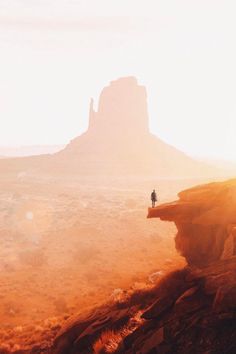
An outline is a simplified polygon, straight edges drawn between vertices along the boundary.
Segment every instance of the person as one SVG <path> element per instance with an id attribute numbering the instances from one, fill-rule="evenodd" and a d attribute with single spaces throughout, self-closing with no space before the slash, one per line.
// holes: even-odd
<path id="1" fill-rule="evenodd" d="M 155 188 L 151 194 L 152 208 L 156 207 L 155 206 L 156 201 L 157 203 L 157 195 L 155 190 Z"/>

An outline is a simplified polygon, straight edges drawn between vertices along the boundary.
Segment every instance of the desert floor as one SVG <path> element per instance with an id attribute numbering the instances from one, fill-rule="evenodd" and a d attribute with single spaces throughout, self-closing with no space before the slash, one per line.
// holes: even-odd
<path id="1" fill-rule="evenodd" d="M 66 179 L 27 178 L 21 175 L 14 179 L 0 177 L 0 337 L 0 349 L 11 352 L 21 349 L 30 349 L 49 345 L 65 320 L 70 317 L 107 301 L 114 301 L 125 291 L 130 291 L 152 285 L 168 271 L 184 265 L 184 259 L 175 251 L 174 238 L 176 230 L 174 224 L 146 218 L 152 188 L 156 188 L 161 203 L 174 199 L 178 191 L 198 183 L 199 181 L 182 180 L 172 181 L 119 179 L 111 181 L 90 179 L 86 180 Z"/>

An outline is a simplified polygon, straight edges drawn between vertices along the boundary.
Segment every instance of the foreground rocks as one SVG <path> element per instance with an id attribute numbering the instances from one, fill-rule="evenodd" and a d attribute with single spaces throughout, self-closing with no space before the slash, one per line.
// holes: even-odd
<path id="1" fill-rule="evenodd" d="M 169 274 L 168 277 L 162 279 L 156 287 L 150 290 L 135 293 L 126 301 L 104 307 L 68 323 L 66 327 L 61 330 L 56 339 L 52 350 L 53 354 L 74 353 L 125 353 L 129 354 L 138 353 L 215 353 L 235 353 L 236 349 L 236 256 L 230 259 L 221 261 L 202 270 L 188 268 Z M 113 351 L 109 351 L 109 337 L 101 345 L 99 351 L 95 351 L 93 345 L 103 333 L 109 332 L 109 330 L 122 334 Z M 133 329 L 124 332 L 124 328 L 128 329 L 131 322 L 139 312 L 143 313 L 140 320 Z M 110 334 L 112 341 L 112 332 Z"/>
<path id="2" fill-rule="evenodd" d="M 58 334 L 51 350 L 52 354 L 101 353 L 125 353 L 129 354 L 140 353 L 186 354 L 191 353 L 226 354 L 232 354 L 236 352 L 236 267 L 235 244 L 235 230 L 234 226 L 236 211 L 235 191 L 236 185 L 236 180 L 222 183 L 216 183 L 199 187 L 180 193 L 180 201 L 149 210 L 149 217 L 159 217 L 165 220 L 174 220 L 178 228 L 176 244 L 189 263 L 184 269 L 171 273 L 159 281 L 155 287 L 146 290 L 138 291 L 114 304 L 109 304 L 89 313 L 71 320 Z"/>

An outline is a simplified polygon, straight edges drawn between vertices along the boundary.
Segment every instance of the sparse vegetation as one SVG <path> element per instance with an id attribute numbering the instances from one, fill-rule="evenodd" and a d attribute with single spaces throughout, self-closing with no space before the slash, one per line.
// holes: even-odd
<path id="1" fill-rule="evenodd" d="M 98 340 L 95 342 L 93 346 L 94 354 L 104 354 L 113 353 L 117 350 L 119 345 L 123 338 L 122 333 L 121 331 L 117 332 L 113 331 L 114 330 L 109 330 L 107 331 L 102 333 Z"/>
<path id="2" fill-rule="evenodd" d="M 34 249 L 36 250 L 30 250 L 19 253 L 19 257 L 20 261 L 23 265 L 28 265 L 34 267 L 41 267 L 47 264 L 47 258 L 43 250 L 39 249 Z"/>
<path id="3" fill-rule="evenodd" d="M 116 330 L 110 329 L 103 332 L 102 333 L 93 345 L 94 354 L 109 354 L 117 352 L 122 353 L 122 340 L 128 335 L 134 331 L 139 326 L 144 322 L 141 318 L 141 312 L 139 312 L 133 317 L 132 317 L 127 325 L 118 330 Z"/>
<path id="4" fill-rule="evenodd" d="M 146 195 L 146 186 L 142 186 L 139 195 L 132 190 L 133 186 L 128 190 L 97 190 L 95 186 L 84 194 L 84 186 L 76 185 L 73 189 L 45 181 L 42 185 L 22 181 L 14 187 L 20 192 L 14 196 L 14 211 L 12 204 L 12 184 L 3 181 L 4 194 L 1 194 L 0 229 L 1 242 L 0 253 L 1 295 L 0 312 L 3 334 L 0 333 L 0 343 L 20 345 L 21 349 L 42 345 L 49 345 L 60 327 L 69 316 L 90 307 L 96 307 L 109 299 L 118 308 L 124 307 L 126 302 L 135 303 L 144 292 L 145 283 L 150 288 L 149 276 L 156 269 L 173 269 L 183 262 L 174 252 L 175 260 L 174 264 L 165 266 L 165 260 L 171 257 L 170 250 L 174 251 L 173 236 L 163 237 L 161 244 L 150 242 L 148 235 L 156 233 L 157 222 L 151 223 L 145 219 Z M 175 226 L 160 224 L 160 234 L 165 236 L 175 232 Z M 126 213 L 131 205 L 141 212 Z M 26 216 L 29 209 L 35 217 L 28 220 Z M 93 193 L 93 204 L 87 203 Z M 31 242 L 35 240 L 32 235 L 37 235 L 37 243 Z M 124 200 L 129 200 L 129 206 L 125 205 Z M 6 219 L 6 211 L 12 208 Z M 22 333 L 15 328 L 22 328 Z M 122 289 L 118 293 L 115 289 Z M 113 200 L 112 206 L 109 200 Z M 11 351 L 14 345 L 10 345 Z"/>

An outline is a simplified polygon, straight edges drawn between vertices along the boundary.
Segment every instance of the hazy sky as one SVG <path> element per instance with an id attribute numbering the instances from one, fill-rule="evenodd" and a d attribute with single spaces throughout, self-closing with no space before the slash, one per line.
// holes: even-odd
<path id="1" fill-rule="evenodd" d="M 112 80 L 121 76 L 134 75 L 147 88 L 151 131 L 169 143 L 192 155 L 199 156 L 206 156 L 236 160 L 236 4 L 235 0 L 0 0 L 0 145 L 64 144 L 87 129 L 89 99 L 92 95 L 96 102 L 101 89 Z"/>

